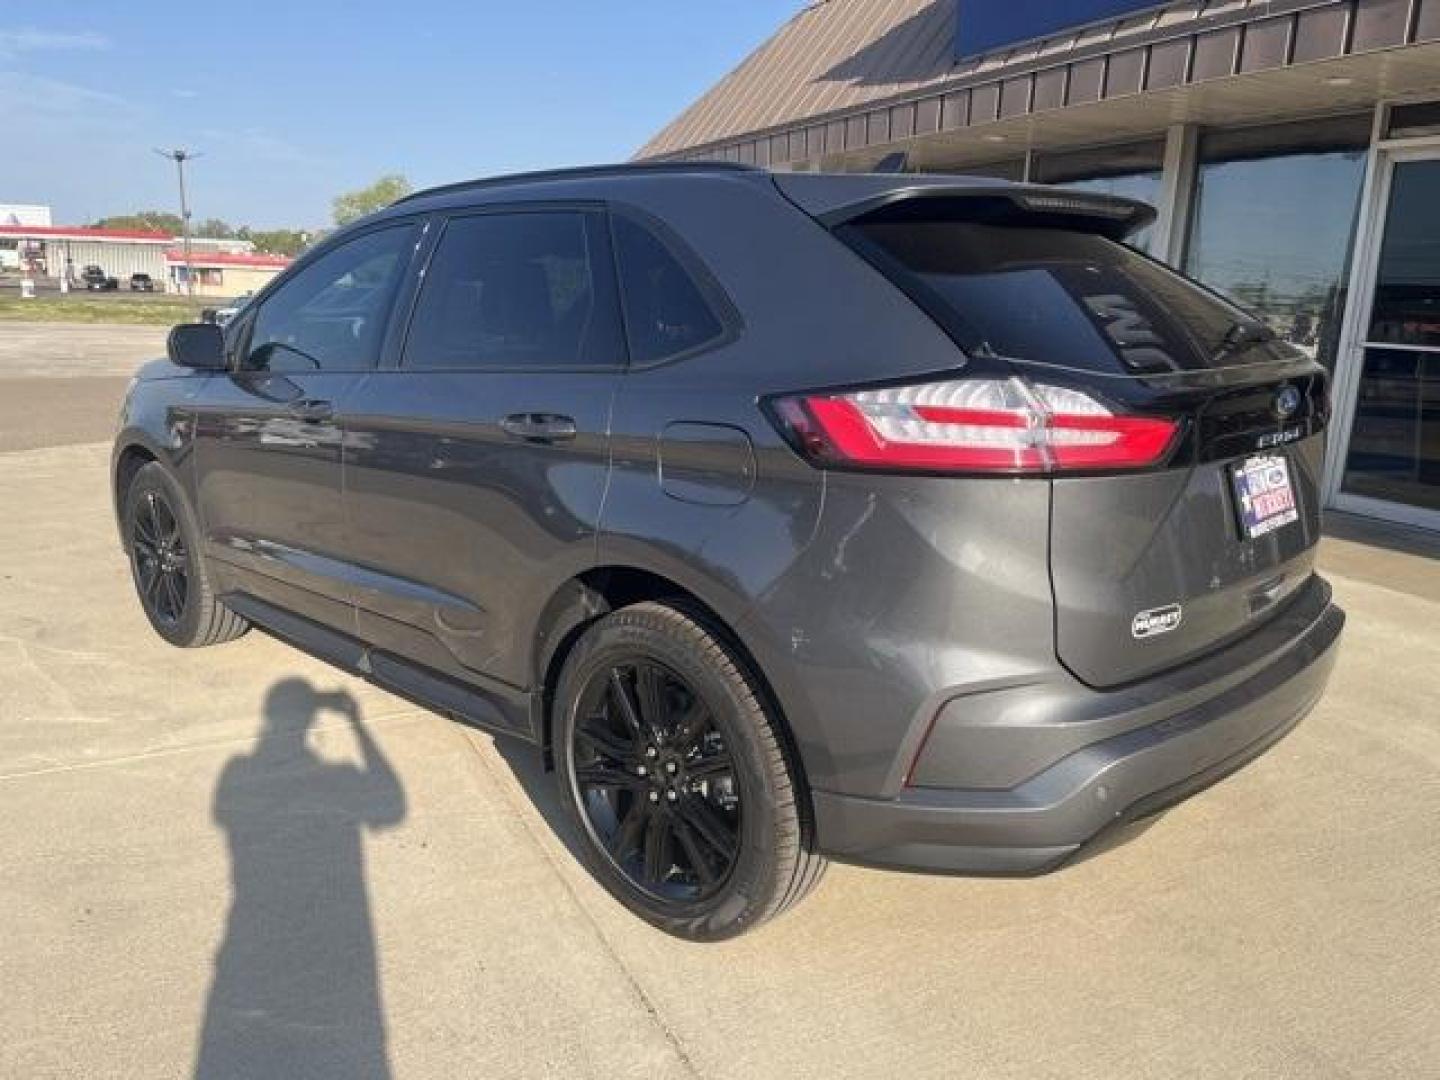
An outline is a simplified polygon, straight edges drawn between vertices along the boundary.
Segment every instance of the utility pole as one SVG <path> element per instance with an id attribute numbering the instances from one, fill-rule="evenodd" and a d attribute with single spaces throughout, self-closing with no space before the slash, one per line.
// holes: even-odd
<path id="1" fill-rule="evenodd" d="M 167 150 L 158 148 L 154 151 L 159 155 L 175 162 L 177 168 L 182 226 L 183 250 L 187 296 L 193 299 L 194 291 L 193 271 L 191 253 L 190 212 L 188 207 L 185 177 L 185 162 L 201 155 L 179 148 Z"/>

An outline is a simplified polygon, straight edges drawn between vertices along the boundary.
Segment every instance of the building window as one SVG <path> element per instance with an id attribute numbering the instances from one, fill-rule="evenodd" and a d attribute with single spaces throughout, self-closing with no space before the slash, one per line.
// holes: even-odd
<path id="1" fill-rule="evenodd" d="M 224 282 L 224 272 L 222 268 L 193 267 L 194 283 L 198 286 L 222 286 Z M 176 283 L 183 286 L 186 282 L 187 268 L 183 265 L 178 265 L 173 268 L 173 275 Z"/>
<path id="2" fill-rule="evenodd" d="M 1371 117 L 1367 116 L 1207 133 L 1201 138 L 1199 172 L 1185 268 L 1192 276 L 1227 294 L 1260 316 L 1281 336 L 1334 370 L 1370 132 Z"/>
<path id="3" fill-rule="evenodd" d="M 981 164 L 968 164 L 942 170 L 944 171 L 969 176 L 1020 182 L 1024 180 L 1025 172 L 1025 162 L 1023 158 Z"/>
<path id="4" fill-rule="evenodd" d="M 1344 482 L 1344 491 L 1440 512 L 1440 201 L 1440 159 L 1397 161 L 1392 175 L 1375 280 L 1373 305 L 1369 317 Z"/>
<path id="5" fill-rule="evenodd" d="M 1157 207 L 1161 195 L 1163 164 L 1165 146 L 1163 139 L 1056 154 L 1037 154 L 1032 162 L 1031 180 L 1078 190 L 1132 198 Z M 1139 250 L 1151 252 L 1154 235 L 1153 227 L 1147 227 L 1127 239 L 1127 243 Z"/>

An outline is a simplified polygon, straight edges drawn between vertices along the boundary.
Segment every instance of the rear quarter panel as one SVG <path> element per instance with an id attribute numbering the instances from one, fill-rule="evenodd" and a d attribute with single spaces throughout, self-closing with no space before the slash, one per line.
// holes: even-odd
<path id="1" fill-rule="evenodd" d="M 952 371 L 964 358 L 937 326 L 877 272 L 766 184 L 722 178 L 701 185 L 632 181 L 613 200 L 656 216 L 692 248 L 733 302 L 742 322 L 732 342 L 686 359 L 629 373 L 620 383 L 612 430 L 612 469 L 599 540 L 600 564 L 635 566 L 663 575 L 692 591 L 727 622 L 756 660 L 785 714 L 812 783 L 842 790 L 878 791 L 896 771 L 896 756 L 938 686 L 972 677 L 977 665 L 962 661 L 965 619 L 1012 601 L 995 616 L 1017 637 L 1053 658 L 1045 546 L 1046 484 L 1032 485 L 1023 501 L 1004 483 L 979 486 L 822 473 L 798 457 L 767 420 L 761 404 L 769 395 Z M 966 524 L 1004 512 L 1015 565 L 990 567 L 965 537 Z M 754 479 L 740 482 L 734 438 L 717 436 L 709 447 L 701 433 L 682 448 L 664 432 L 675 425 L 715 425 L 743 433 L 753 447 Z M 679 452 L 701 473 L 711 468 L 713 497 L 679 498 L 663 471 Z M 1022 579 L 1028 596 L 1017 604 L 1010 590 Z M 1006 668 L 1031 670 L 1028 657 Z"/>

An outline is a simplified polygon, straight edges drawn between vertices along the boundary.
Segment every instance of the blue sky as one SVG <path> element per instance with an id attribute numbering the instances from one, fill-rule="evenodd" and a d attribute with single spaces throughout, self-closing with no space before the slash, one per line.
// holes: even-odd
<path id="1" fill-rule="evenodd" d="M 519 3 L 490 0 L 252 0 L 248 3 L 104 2 L 100 0 L 56 0 L 0 7 L 0 201 L 49 203 L 64 224 L 145 208 L 171 208 L 176 199 L 173 168 L 151 148 L 181 145 L 203 153 L 190 170 L 193 213 L 262 227 L 326 225 L 332 196 L 389 172 L 403 172 L 418 186 L 505 171 L 625 158 L 802 6 L 800 0 L 531 0 Z"/>

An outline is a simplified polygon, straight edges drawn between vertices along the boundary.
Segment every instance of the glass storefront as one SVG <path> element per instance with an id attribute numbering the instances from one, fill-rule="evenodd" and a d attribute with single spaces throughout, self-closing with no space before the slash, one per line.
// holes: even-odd
<path id="1" fill-rule="evenodd" d="M 1133 198 L 1156 206 L 1161 198 L 1164 149 L 1163 139 L 1139 143 L 1052 154 L 1037 154 L 1032 164 L 1031 179 L 1036 182 L 1052 184 L 1073 189 Z M 1153 225 L 1133 235 L 1126 241 L 1137 249 L 1151 253 L 1154 230 Z"/>
<path id="2" fill-rule="evenodd" d="M 1200 162 L 1185 265 L 1187 272 L 1262 316 L 1277 333 L 1334 370 L 1346 297 L 1347 279 L 1371 132 L 1371 119 L 1369 115 L 1259 128 L 1206 132 L 1199 145 Z"/>
<path id="3" fill-rule="evenodd" d="M 1339 376 L 1335 384 L 1354 400 L 1337 402 L 1337 417 L 1349 424 L 1344 460 L 1332 463 L 1332 495 L 1341 508 L 1440 525 L 1440 151 L 1407 150 L 1391 165 L 1381 144 L 1380 206 L 1362 207 L 1375 116 L 1366 113 L 1252 127 L 1209 127 L 1200 130 L 1188 219 L 1175 224 L 1185 235 L 1183 270 L 1261 316 L 1280 337 L 1310 354 Z M 1033 152 L 1028 164 L 1012 159 L 963 171 L 1004 177 L 1135 198 L 1158 206 L 1164 187 L 1165 139 L 1151 138 L 1128 143 Z M 1440 139 L 1440 102 L 1399 105 L 1389 112 L 1386 135 L 1400 140 Z M 1344 336 L 1347 352 L 1341 357 L 1343 324 L 1361 214 L 1374 215 L 1372 252 L 1359 260 L 1368 277 L 1354 284 L 1366 309 L 1355 314 L 1360 327 Z M 1128 241 L 1154 256 L 1155 229 L 1151 228 Z"/>
<path id="4" fill-rule="evenodd" d="M 1440 512 L 1440 158 L 1395 161 L 1383 221 L 1371 308 L 1364 325 L 1363 361 L 1342 488 L 1347 493 Z"/>

